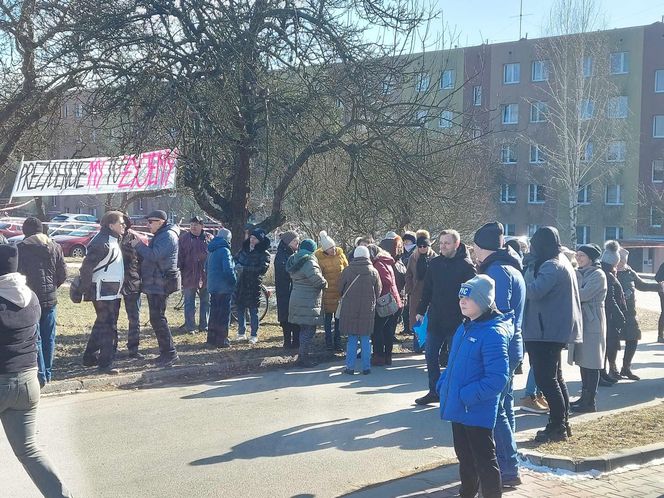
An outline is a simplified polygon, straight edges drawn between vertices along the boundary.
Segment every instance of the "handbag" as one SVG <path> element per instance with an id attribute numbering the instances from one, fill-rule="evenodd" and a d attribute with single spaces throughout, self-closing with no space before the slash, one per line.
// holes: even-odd
<path id="1" fill-rule="evenodd" d="M 355 282 L 356 282 L 360 275 L 358 274 L 345 291 L 343 295 L 340 297 L 335 314 L 335 318 L 338 319 L 340 318 L 341 309 L 343 300 L 346 295 Z"/>
<path id="2" fill-rule="evenodd" d="M 376 304 L 376 312 L 380 318 L 386 317 L 392 315 L 397 312 L 399 308 L 394 298 L 390 291 L 388 293 L 378 298 Z"/>

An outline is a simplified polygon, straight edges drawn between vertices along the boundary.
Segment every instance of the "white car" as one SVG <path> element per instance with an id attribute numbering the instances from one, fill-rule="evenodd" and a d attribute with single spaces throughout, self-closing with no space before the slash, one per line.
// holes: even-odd
<path id="1" fill-rule="evenodd" d="M 92 215 L 86 214 L 62 213 L 52 218 L 50 222 L 63 223 L 88 223 L 97 224 L 98 222 L 97 217 Z"/>
<path id="2" fill-rule="evenodd" d="M 80 222 L 76 224 L 63 224 L 61 225 L 57 223 L 53 224 L 53 226 L 49 228 L 48 233 L 49 236 L 62 235 L 67 235 L 82 226 Z M 24 240 L 25 236 L 22 234 L 8 238 L 8 243 L 11 245 L 15 245 Z"/>

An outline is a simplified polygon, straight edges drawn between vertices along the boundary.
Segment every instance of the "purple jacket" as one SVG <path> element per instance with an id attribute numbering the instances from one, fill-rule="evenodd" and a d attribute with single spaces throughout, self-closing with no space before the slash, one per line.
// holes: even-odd
<path id="1" fill-rule="evenodd" d="M 182 284 L 182 289 L 198 289 L 206 286 L 207 282 L 207 276 L 205 270 L 205 265 L 208 253 L 207 247 L 212 238 L 209 233 L 203 232 L 198 237 L 194 236 L 191 232 L 187 231 L 182 234 L 179 239 L 178 266 L 181 272 Z"/>

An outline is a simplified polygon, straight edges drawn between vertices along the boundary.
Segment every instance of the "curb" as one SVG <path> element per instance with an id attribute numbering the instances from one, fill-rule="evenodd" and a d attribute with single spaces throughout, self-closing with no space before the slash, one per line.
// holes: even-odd
<path id="1" fill-rule="evenodd" d="M 273 356 L 271 357 L 261 357 L 248 360 L 189 366 L 180 366 L 176 365 L 170 368 L 154 369 L 111 376 L 101 376 L 78 379 L 71 379 L 51 382 L 41 389 L 41 395 L 50 395 L 69 394 L 84 391 L 110 387 L 126 389 L 148 387 L 169 382 L 187 383 L 212 378 L 225 378 L 257 371 L 296 366 L 291 356 Z M 317 358 L 321 365 L 341 361 L 341 358 Z"/>
<path id="2" fill-rule="evenodd" d="M 635 448 L 622 450 L 594 457 L 588 457 L 574 458 L 556 455 L 547 455 L 535 451 L 519 450 L 519 456 L 537 466 L 543 466 L 556 469 L 561 469 L 576 473 L 588 472 L 592 470 L 607 472 L 629 465 L 641 465 L 660 458 L 664 458 L 664 443 L 655 443 Z"/>

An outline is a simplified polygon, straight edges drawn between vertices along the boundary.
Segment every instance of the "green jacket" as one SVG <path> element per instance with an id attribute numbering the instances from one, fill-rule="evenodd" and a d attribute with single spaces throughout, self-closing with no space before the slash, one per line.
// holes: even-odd
<path id="1" fill-rule="evenodd" d="M 317 260 L 311 253 L 299 251 L 290 256 L 286 264 L 286 270 L 291 275 L 292 287 L 290 298 L 288 319 L 290 323 L 301 325 L 316 325 L 320 322 L 322 303 L 322 290 L 327 287 L 327 282 L 323 276 Z"/>

